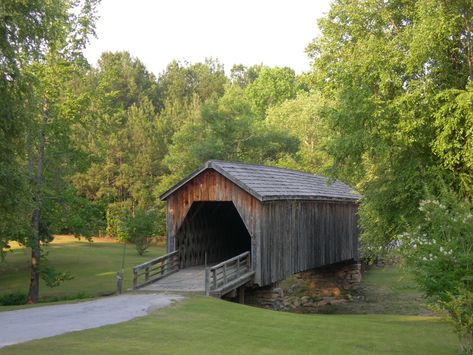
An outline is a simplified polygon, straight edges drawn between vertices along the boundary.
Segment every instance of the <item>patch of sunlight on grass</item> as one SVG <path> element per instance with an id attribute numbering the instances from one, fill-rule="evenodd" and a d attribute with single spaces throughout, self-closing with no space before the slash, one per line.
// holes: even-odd
<path id="1" fill-rule="evenodd" d="M 112 293 L 116 291 L 116 272 L 121 269 L 124 248 L 122 243 L 112 242 L 99 242 L 89 243 L 85 240 L 76 241 L 73 236 L 61 236 L 46 248 L 48 261 L 48 266 L 52 267 L 61 272 L 70 272 L 73 278 L 54 288 L 47 287 L 44 282 L 40 280 L 40 297 L 44 299 L 55 298 L 74 297 L 82 292 L 94 297 Z M 30 254 L 27 248 L 20 248 L 7 253 L 5 262 L 0 263 L 0 295 L 12 293 L 26 293 L 28 289 Z M 131 244 L 127 249 L 125 258 L 123 286 L 126 289 L 132 286 L 132 267 L 164 254 L 165 248 L 157 246 L 151 246 L 144 257 L 138 255 Z"/>
<path id="2" fill-rule="evenodd" d="M 105 272 L 96 274 L 96 276 L 109 276 L 117 274 L 115 273 L 117 272 L 110 271 L 109 272 Z"/>

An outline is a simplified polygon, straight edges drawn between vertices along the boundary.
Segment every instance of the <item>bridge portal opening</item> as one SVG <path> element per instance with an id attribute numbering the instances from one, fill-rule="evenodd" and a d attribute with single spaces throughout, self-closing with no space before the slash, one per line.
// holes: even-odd
<path id="1" fill-rule="evenodd" d="M 176 249 L 180 251 L 181 259 L 181 268 L 198 265 L 203 265 L 205 262 L 205 255 L 207 252 L 207 262 L 209 265 L 223 261 L 247 251 L 251 251 L 251 237 L 237 210 L 232 202 L 194 202 L 191 207 L 176 235 Z"/>

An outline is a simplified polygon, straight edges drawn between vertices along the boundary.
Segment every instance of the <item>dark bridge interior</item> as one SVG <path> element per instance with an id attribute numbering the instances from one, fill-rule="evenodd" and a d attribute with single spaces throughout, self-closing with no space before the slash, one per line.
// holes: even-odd
<path id="1" fill-rule="evenodd" d="M 247 251 L 251 251 L 251 238 L 237 210 L 232 202 L 194 202 L 192 205 L 176 235 L 176 245 L 181 255 L 181 267 L 185 267 L 197 265 L 201 265 L 205 263 L 205 253 L 207 253 L 207 263 L 212 264 L 220 262 Z"/>

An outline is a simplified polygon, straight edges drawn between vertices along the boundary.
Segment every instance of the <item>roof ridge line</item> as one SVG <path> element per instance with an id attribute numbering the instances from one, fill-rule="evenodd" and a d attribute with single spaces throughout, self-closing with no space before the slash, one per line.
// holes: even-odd
<path id="1" fill-rule="evenodd" d="M 219 160 L 208 160 L 199 168 L 195 170 L 189 175 L 174 185 L 159 197 L 164 200 L 177 190 L 207 169 L 212 169 L 254 197 L 261 201 L 267 201 L 275 199 L 298 199 L 341 200 L 353 202 L 358 200 L 361 196 L 348 185 L 338 180 L 329 183 L 330 179 L 326 177 L 295 170 L 261 165 L 236 162 L 231 162 Z"/>

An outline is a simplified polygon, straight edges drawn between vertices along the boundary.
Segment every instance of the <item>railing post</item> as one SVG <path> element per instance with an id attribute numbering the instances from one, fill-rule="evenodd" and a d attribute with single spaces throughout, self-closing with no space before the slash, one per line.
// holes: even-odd
<path id="1" fill-rule="evenodd" d="M 213 288 L 214 290 L 217 289 L 217 283 L 216 270 L 214 269 L 212 270 L 213 282 Z"/>
<path id="2" fill-rule="evenodd" d="M 134 268 L 133 271 L 133 289 L 136 289 L 138 284 L 138 279 L 137 272 Z"/>
<path id="3" fill-rule="evenodd" d="M 207 267 L 205 267 L 205 292 L 206 296 L 208 296 L 210 295 L 210 291 L 209 272 L 209 268 Z"/>
<path id="4" fill-rule="evenodd" d="M 146 283 L 149 279 L 149 267 L 148 265 L 145 269 L 145 281 Z"/>
<path id="5" fill-rule="evenodd" d="M 227 282 L 227 272 L 226 274 L 227 268 L 227 264 L 224 264 L 223 267 L 224 283 L 225 285 Z"/>
<path id="6" fill-rule="evenodd" d="M 164 270 L 165 260 L 164 258 L 161 262 L 161 275 L 165 274 L 164 273 Z"/>

